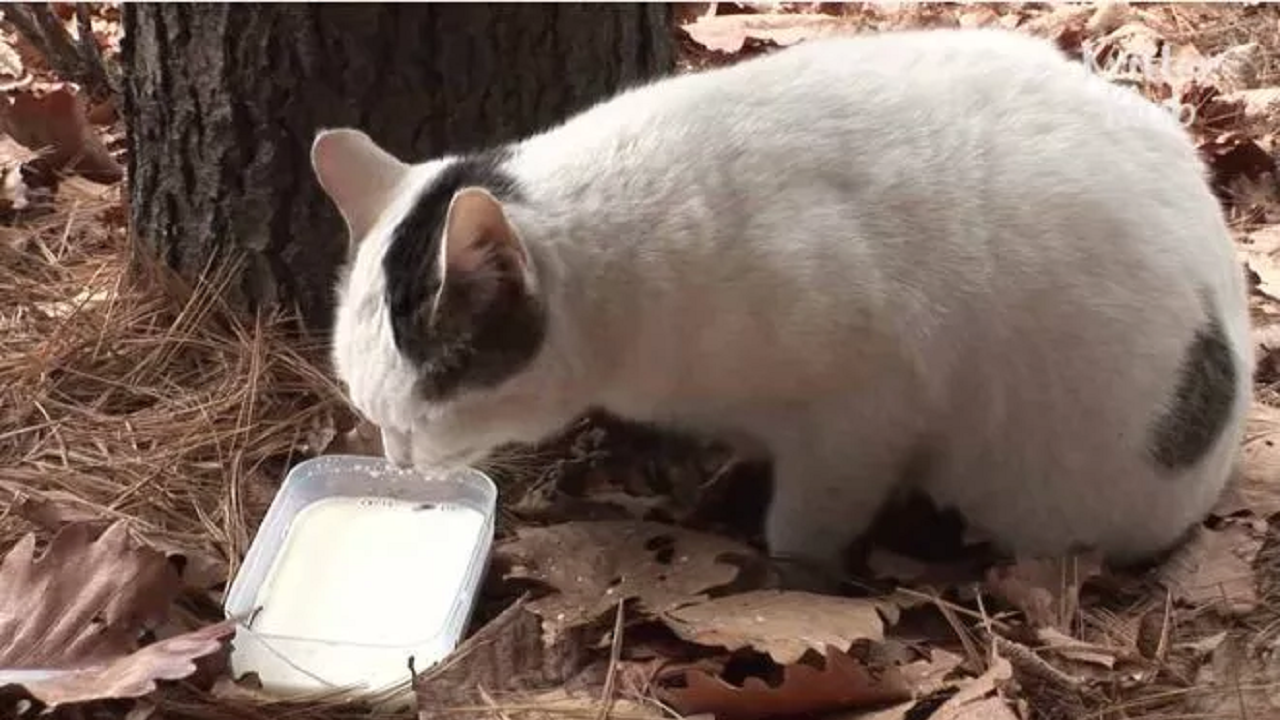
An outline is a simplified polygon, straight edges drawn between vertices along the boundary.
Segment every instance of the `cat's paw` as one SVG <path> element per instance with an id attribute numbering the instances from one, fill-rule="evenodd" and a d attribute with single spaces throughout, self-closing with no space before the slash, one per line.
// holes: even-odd
<path id="1" fill-rule="evenodd" d="M 768 586 L 775 589 L 833 595 L 840 594 L 843 584 L 843 574 L 836 568 L 829 565 L 794 556 L 772 555 L 769 559 L 769 577 Z"/>

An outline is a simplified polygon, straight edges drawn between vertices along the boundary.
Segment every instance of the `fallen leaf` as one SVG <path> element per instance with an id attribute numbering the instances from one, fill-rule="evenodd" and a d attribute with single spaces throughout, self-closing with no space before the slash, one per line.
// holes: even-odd
<path id="1" fill-rule="evenodd" d="M 118 521 L 93 540 L 91 527 L 85 524 L 68 525 L 55 535 L 43 556 L 35 556 L 35 535 L 28 535 L 18 542 L 0 564 L 0 667 L 46 669 L 95 664 L 135 650 L 137 634 L 144 628 L 162 623 L 179 589 L 178 576 L 162 554 L 135 542 L 124 523 Z"/>
<path id="2" fill-rule="evenodd" d="M 1233 616 L 1246 614 L 1257 608 L 1259 600 L 1253 568 L 1253 563 L 1263 545 L 1261 534 L 1247 523 L 1230 521 L 1218 531 L 1201 526 L 1160 568 L 1156 578 L 1173 594 L 1175 599 L 1197 607 L 1211 605 L 1220 615 Z"/>
<path id="3" fill-rule="evenodd" d="M 1096 4 L 1096 8 L 1085 24 L 1085 28 L 1088 34 L 1092 36 L 1105 35 L 1114 31 L 1126 23 L 1130 15 L 1129 3 L 1112 0 L 1103 0 Z"/>
<path id="4" fill-rule="evenodd" d="M 1248 512 L 1258 518 L 1267 519 L 1280 513 L 1280 410 L 1255 401 L 1250 411 L 1242 444 L 1241 460 L 1232 482 L 1214 509 L 1214 513 L 1220 516 L 1228 516 Z"/>
<path id="5" fill-rule="evenodd" d="M 1221 96 L 1221 101 L 1239 106 L 1238 114 L 1236 130 L 1247 133 L 1262 135 L 1280 123 L 1280 87 L 1267 87 L 1232 92 Z"/>
<path id="6" fill-rule="evenodd" d="M 1280 684 L 1280 662 L 1275 641 L 1264 642 L 1253 632 L 1231 632 L 1210 654 L 1209 659 L 1197 668 L 1193 682 L 1196 691 L 1188 697 L 1184 712 L 1187 717 L 1210 718 L 1274 718 L 1280 716 L 1280 697 L 1275 690 Z"/>
<path id="7" fill-rule="evenodd" d="M 831 711 L 853 707 L 867 707 L 909 699 L 911 695 L 898 672 L 892 669 L 875 672 L 836 648 L 830 647 L 826 649 L 823 666 L 819 668 L 803 663 L 783 666 L 781 683 L 772 687 L 759 677 L 749 677 L 738 687 L 700 671 L 684 673 L 685 687 L 659 689 L 660 695 L 681 713 L 712 712 L 718 720 L 754 720 L 771 717 L 793 717 L 804 714 Z"/>
<path id="8" fill-rule="evenodd" d="M 934 714 L 930 719 L 944 717 L 948 720 L 1019 720 L 1018 716 L 1002 697 L 987 697 L 958 707 L 952 714 L 943 716 L 939 713 Z"/>
<path id="9" fill-rule="evenodd" d="M 965 659 L 960 655 L 935 647 L 929 650 L 930 657 L 899 666 L 899 671 L 905 684 L 916 697 L 925 697 L 953 685 L 954 681 L 948 679 L 951 674 L 964 663 Z"/>
<path id="10" fill-rule="evenodd" d="M 989 716 L 976 713 L 984 711 L 993 711 L 990 706 L 982 704 L 991 694 L 996 692 L 1013 677 L 1012 665 L 1005 657 L 996 656 L 986 671 L 971 682 L 962 686 L 960 690 L 940 706 L 929 716 L 930 720 L 980 720 L 989 717 L 993 720 L 1002 720 L 1007 715 L 995 714 Z"/>
<path id="11" fill-rule="evenodd" d="M 155 681 L 185 678 L 196 670 L 193 660 L 215 653 L 235 626 L 229 621 L 172 637 L 137 650 L 137 640 L 142 630 L 156 627 L 165 619 L 179 588 L 179 578 L 162 553 L 142 545 L 132 538 L 125 523 L 117 521 L 96 538 L 89 524 L 69 524 L 54 536 L 45 552 L 37 557 L 35 535 L 26 535 L 0 562 L 0 668 L 0 685 L 21 685 L 29 695 L 49 706 L 111 698 L 139 697 L 155 690 Z"/>
<path id="12" fill-rule="evenodd" d="M 1239 180 L 1258 182 L 1266 175 L 1275 173 L 1276 163 L 1269 153 L 1247 134 L 1236 132 L 1228 132 L 1198 143 L 1198 150 L 1210 169 L 1214 192 L 1229 205 L 1233 202 L 1233 189 Z"/>
<path id="13" fill-rule="evenodd" d="M 1215 56 L 1209 62 L 1209 74 L 1213 81 L 1224 92 L 1247 90 L 1257 87 L 1261 69 L 1266 61 L 1266 53 L 1260 43 L 1250 42 L 1229 48 Z"/>
<path id="14" fill-rule="evenodd" d="M 1248 267 L 1257 277 L 1258 281 L 1254 288 L 1271 299 L 1280 300 L 1280 226 L 1271 225 L 1250 233 L 1243 237 L 1240 248 L 1244 254 Z"/>
<path id="15" fill-rule="evenodd" d="M 15 48 L 8 37 L 0 33 L 0 90 L 5 92 L 19 88 L 31 82 L 33 78 L 26 68 L 21 55 Z"/>
<path id="16" fill-rule="evenodd" d="M 504 717 L 510 720 L 563 720 L 567 718 L 585 718 L 602 717 L 634 719 L 646 718 L 663 719 L 670 716 L 651 703 L 643 703 L 625 698 L 612 698 L 608 716 L 603 714 L 603 702 L 600 695 L 584 691 L 571 692 L 563 689 L 556 689 L 545 692 L 508 698 L 490 698 L 491 705 L 485 708 L 482 702 L 476 712 L 449 711 L 446 716 L 450 718 L 467 717 L 488 719 L 498 717 Z M 419 718 L 430 717 L 420 712 Z M 715 720 L 709 717 L 701 720 Z M 515 706 L 508 709 L 505 705 Z"/>
<path id="17" fill-rule="evenodd" d="M 1069 627 L 1076 614 L 1080 588 L 1085 582 L 1101 573 L 1101 560 L 1091 555 L 1060 558 L 1024 559 L 1012 564 L 989 569 L 984 585 L 991 594 L 1004 600 L 1025 614 L 1029 623 L 1038 627 Z"/>
<path id="18" fill-rule="evenodd" d="M 796 662 L 809 650 L 821 651 L 829 646 L 845 651 L 857 640 L 883 641 L 884 621 L 879 611 L 880 603 L 873 600 L 771 590 L 758 590 L 676 608 L 662 613 L 661 620 L 683 639 L 702 645 L 725 647 L 730 650 L 749 647 L 770 655 L 775 662 L 784 665 Z"/>
<path id="19" fill-rule="evenodd" d="M 697 43 L 709 50 L 722 53 L 739 53 L 749 40 L 766 41 L 785 47 L 812 38 L 854 33 L 858 27 L 844 19 L 823 14 L 785 14 L 765 13 L 704 16 L 681 27 Z"/>
<path id="20" fill-rule="evenodd" d="M 1042 626 L 1035 631 L 1036 637 L 1044 646 L 1044 650 L 1076 662 L 1100 666 L 1109 669 L 1113 668 L 1117 661 L 1117 652 L 1110 648 L 1074 638 L 1055 628 Z"/>
<path id="21" fill-rule="evenodd" d="M 70 170 L 97 182 L 112 183 L 123 178 L 123 170 L 103 145 L 87 120 L 87 108 L 83 96 L 71 86 L 63 83 L 45 87 L 28 87 L 0 98 L 0 127 L 24 147 L 43 152 L 39 162 L 53 171 Z"/>
<path id="22" fill-rule="evenodd" d="M 13 513 L 48 531 L 57 532 L 70 524 L 80 524 L 97 529 L 106 528 L 110 522 L 108 518 L 86 506 L 82 498 L 63 491 L 49 490 L 36 495 L 23 495 L 12 501 L 10 508 Z M 148 537 L 143 533 L 134 538 L 148 546 L 163 553 L 179 573 L 185 587 L 200 590 L 206 590 L 227 582 L 229 569 L 225 560 L 207 549 L 202 550 L 178 545 L 160 538 Z"/>
<path id="23" fill-rule="evenodd" d="M 530 610 L 528 598 L 522 597 L 466 640 L 445 659 L 416 676 L 414 685 L 422 720 L 436 716 L 430 709 L 472 705 L 478 702 L 476 687 L 493 692 L 530 691 L 561 685 L 585 664 L 587 649 L 573 638 L 565 638 L 555 646 L 545 646 L 542 640 L 542 620 Z"/>
<path id="24" fill-rule="evenodd" d="M 738 576 L 738 567 L 726 561 L 734 557 L 748 558 L 757 554 L 748 547 L 724 538 L 658 523 L 626 521 L 571 522 L 542 528 L 519 528 L 514 537 L 495 548 L 497 558 L 511 565 L 506 577 L 532 579 L 559 591 L 531 602 L 529 608 L 544 618 L 544 638 L 552 644 L 564 629 L 591 623 L 615 607 L 620 600 L 637 598 L 642 608 L 653 614 L 706 598 L 704 591 L 730 583 Z"/>
<path id="25" fill-rule="evenodd" d="M 38 679 L 25 678 L 16 683 L 6 680 L 7 670 L 0 670 L 0 686 L 20 684 L 27 693 L 51 709 L 63 705 L 82 703 L 103 699 L 136 698 L 148 695 L 156 690 L 158 681 L 173 681 L 185 679 L 197 672 L 196 660 L 215 654 L 224 649 L 224 640 L 234 633 L 237 619 L 229 619 L 196 630 L 155 642 L 127 655 L 88 665 L 82 665 L 53 673 Z"/>

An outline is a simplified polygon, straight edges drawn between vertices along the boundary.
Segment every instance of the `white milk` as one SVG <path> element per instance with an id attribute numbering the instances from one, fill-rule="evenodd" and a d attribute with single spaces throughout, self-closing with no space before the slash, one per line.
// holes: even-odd
<path id="1" fill-rule="evenodd" d="M 412 655 L 419 672 L 452 651 L 447 638 L 440 637 L 466 580 L 468 566 L 485 530 L 484 514 L 462 506 L 444 505 L 424 508 L 421 503 L 376 497 L 330 497 L 309 504 L 293 519 L 282 546 L 257 595 L 255 605 L 260 609 L 249 623 L 250 631 L 238 631 L 232 661 L 235 673 L 257 672 L 265 688 L 291 690 L 319 690 L 356 686 L 373 690 L 409 680 L 408 657 Z"/>

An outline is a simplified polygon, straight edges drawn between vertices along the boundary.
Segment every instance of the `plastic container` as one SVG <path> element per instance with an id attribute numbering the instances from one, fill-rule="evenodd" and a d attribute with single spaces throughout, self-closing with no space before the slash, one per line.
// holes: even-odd
<path id="1" fill-rule="evenodd" d="M 487 563 L 493 537 L 497 489 L 485 474 L 470 469 L 435 475 L 396 467 L 379 457 L 326 456 L 301 462 L 290 471 L 272 503 L 223 602 L 227 616 L 242 618 L 232 642 L 231 666 L 235 677 L 256 672 L 266 692 L 286 696 L 319 692 L 362 696 L 393 691 L 410 680 L 409 661 L 420 672 L 451 653 L 464 634 Z"/>

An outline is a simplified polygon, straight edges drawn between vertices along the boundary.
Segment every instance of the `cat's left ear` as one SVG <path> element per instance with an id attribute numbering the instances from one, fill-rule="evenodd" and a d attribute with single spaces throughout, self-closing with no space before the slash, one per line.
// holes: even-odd
<path id="1" fill-rule="evenodd" d="M 447 212 L 439 259 L 442 292 L 446 286 L 466 290 L 471 299 L 482 304 L 496 296 L 503 288 L 519 290 L 524 295 L 536 294 L 537 281 L 527 248 L 507 216 L 501 202 L 485 189 L 478 187 L 467 187 L 457 192 L 452 199 Z"/>
<path id="2" fill-rule="evenodd" d="M 392 200 L 411 167 L 385 151 L 364 133 L 353 129 L 332 129 L 319 132 L 314 140 L 311 151 L 313 169 L 319 183 L 346 221 L 352 243 L 359 243 L 366 235 Z"/>

